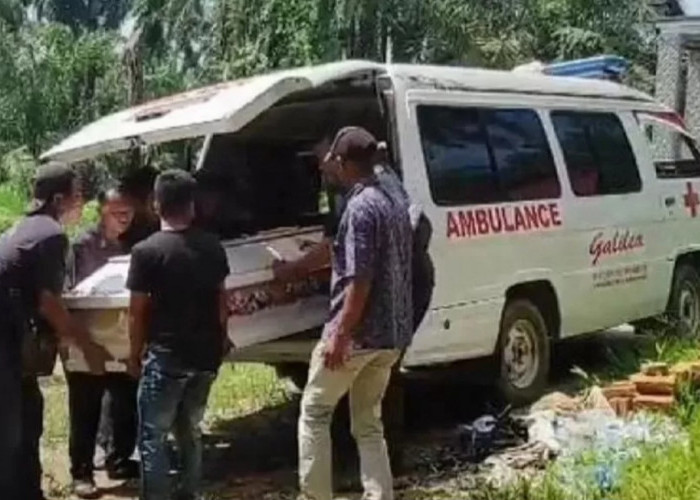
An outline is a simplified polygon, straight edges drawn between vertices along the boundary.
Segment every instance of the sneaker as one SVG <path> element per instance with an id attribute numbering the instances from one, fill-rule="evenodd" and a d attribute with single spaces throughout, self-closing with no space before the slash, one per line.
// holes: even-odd
<path id="1" fill-rule="evenodd" d="M 72 489 L 74 494 L 78 497 L 82 499 L 87 499 L 87 500 L 99 498 L 100 492 L 92 479 L 77 479 L 73 481 Z"/>
<path id="2" fill-rule="evenodd" d="M 133 460 L 128 460 L 121 465 L 115 468 L 109 468 L 107 471 L 107 475 L 109 479 L 117 481 L 121 480 L 125 480 L 138 479 L 140 474 L 139 473 L 139 466 L 137 462 Z"/>

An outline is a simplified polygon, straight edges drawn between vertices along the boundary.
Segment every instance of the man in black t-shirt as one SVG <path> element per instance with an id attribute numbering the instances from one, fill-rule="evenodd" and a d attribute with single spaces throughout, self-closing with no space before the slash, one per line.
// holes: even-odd
<path id="1" fill-rule="evenodd" d="M 43 402 L 36 376 L 29 368 L 36 360 L 30 358 L 35 352 L 27 347 L 35 345 L 40 326 L 45 321 L 60 338 L 76 344 L 82 351 L 93 373 L 104 373 L 104 363 L 108 356 L 104 350 L 92 342 L 86 329 L 71 318 L 61 298 L 65 274 L 65 260 L 68 242 L 61 225 L 81 210 L 82 200 L 76 176 L 72 170 L 62 164 L 50 164 L 39 168 L 35 178 L 31 211 L 0 238 L 0 393 L 3 399 L 3 408 L 0 412 L 0 490 L 3 500 L 39 500 L 43 498 L 41 490 L 41 466 L 39 460 L 39 440 L 42 432 Z"/>
<path id="2" fill-rule="evenodd" d="M 223 283 L 229 271 L 225 253 L 217 238 L 192 226 L 196 185 L 194 179 L 184 171 L 172 170 L 160 174 L 155 183 L 156 208 L 161 218 L 161 230 L 135 246 L 132 252 L 127 286 L 131 291 L 129 314 L 129 329 L 131 341 L 130 374 L 141 377 L 138 397 L 139 421 L 139 447 L 142 467 L 141 500 L 164 500 L 170 498 L 168 480 L 169 467 L 165 439 L 173 430 L 181 454 L 183 469 L 180 485 L 181 498 L 196 498 L 201 475 L 201 436 L 199 425 L 204 413 L 210 388 L 223 357 L 228 313 Z"/>

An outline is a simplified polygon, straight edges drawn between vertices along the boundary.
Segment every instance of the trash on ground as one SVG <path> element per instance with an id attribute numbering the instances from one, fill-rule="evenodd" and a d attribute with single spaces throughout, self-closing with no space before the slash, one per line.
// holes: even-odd
<path id="1" fill-rule="evenodd" d="M 614 488 L 623 465 L 629 460 L 639 456 L 644 446 L 665 447 L 686 438 L 683 430 L 670 418 L 664 415 L 645 412 L 631 414 L 632 408 L 659 409 L 665 412 L 671 394 L 639 394 L 638 388 L 667 391 L 667 380 L 650 380 L 639 378 L 639 386 L 629 381 L 604 389 L 595 386 L 579 397 L 573 397 L 560 393 L 549 394 L 534 404 L 529 412 L 514 414 L 508 409 L 498 416 L 486 415 L 458 428 L 459 444 L 456 450 L 444 450 L 452 456 L 452 470 L 469 465 L 474 481 L 486 483 L 498 488 L 524 480 L 531 480 L 541 475 L 548 465 L 554 463 L 553 476 L 563 488 L 580 495 L 582 491 L 607 493 Z M 630 405 L 625 413 L 619 411 L 620 401 Z M 665 378 L 669 375 L 657 375 Z"/>
<path id="2" fill-rule="evenodd" d="M 461 450 L 465 460 L 476 463 L 481 462 L 495 451 L 525 443 L 527 439 L 527 426 L 519 419 L 515 419 L 510 416 L 512 408 L 508 407 L 497 416 L 487 415 L 479 417 L 470 424 L 458 426 L 458 433 Z"/>

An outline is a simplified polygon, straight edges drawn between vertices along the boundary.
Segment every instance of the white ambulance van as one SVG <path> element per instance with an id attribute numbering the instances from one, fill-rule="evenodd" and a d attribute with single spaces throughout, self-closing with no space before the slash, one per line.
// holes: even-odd
<path id="1" fill-rule="evenodd" d="M 289 369 L 304 364 L 325 317 L 327 269 L 314 278 L 316 286 L 273 283 L 270 267 L 275 256 L 295 255 L 320 238 L 323 216 L 318 173 L 304 161 L 315 142 L 345 125 L 362 125 L 388 144 L 391 161 L 414 202 L 420 205 L 434 226 L 430 250 L 437 272 L 432 305 L 402 363 L 406 370 L 486 357 L 497 363 L 497 384 L 508 399 L 518 404 L 536 397 L 546 384 L 553 342 L 666 313 L 676 319 L 683 334 L 696 335 L 700 329 L 700 197 L 700 153 L 677 116 L 648 95 L 610 82 L 462 68 L 347 61 L 268 74 L 200 89 L 139 106 L 100 119 L 46 152 L 43 158 L 78 162 L 135 147 L 155 148 L 167 142 L 205 138 L 196 168 L 226 177 L 226 197 L 245 215 L 247 223 L 222 234 L 233 272 L 226 284 L 232 295 L 231 339 L 239 346 L 231 359 L 264 362 Z M 125 309 L 129 295 L 122 285 L 128 263 L 128 256 L 111 262 L 67 298 L 73 308 L 87 315 Z M 123 321 L 107 335 L 125 335 Z M 111 284 L 100 290 L 100 280 Z"/>

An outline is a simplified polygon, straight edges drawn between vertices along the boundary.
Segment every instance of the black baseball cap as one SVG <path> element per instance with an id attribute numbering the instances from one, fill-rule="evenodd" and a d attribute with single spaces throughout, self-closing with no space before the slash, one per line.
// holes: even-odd
<path id="1" fill-rule="evenodd" d="M 67 196 L 71 195 L 73 191 L 74 180 L 77 178 L 76 172 L 67 165 L 60 162 L 52 162 L 39 166 L 35 173 L 33 181 L 32 195 L 33 201 L 29 204 L 28 213 L 35 213 L 41 211 L 56 195 L 61 194 Z"/>
<path id="2" fill-rule="evenodd" d="M 50 199 L 57 194 L 70 195 L 73 190 L 73 183 L 77 176 L 75 172 L 65 164 L 57 162 L 53 162 L 39 166 L 35 174 L 33 185 L 33 199 L 45 201 Z"/>
<path id="3" fill-rule="evenodd" d="M 343 128 L 337 133 L 335 138 L 332 143 L 329 153 L 332 158 L 338 156 L 346 160 L 361 162 L 370 162 L 377 151 L 378 145 L 377 141 L 373 135 L 364 128 L 352 126 Z"/>

